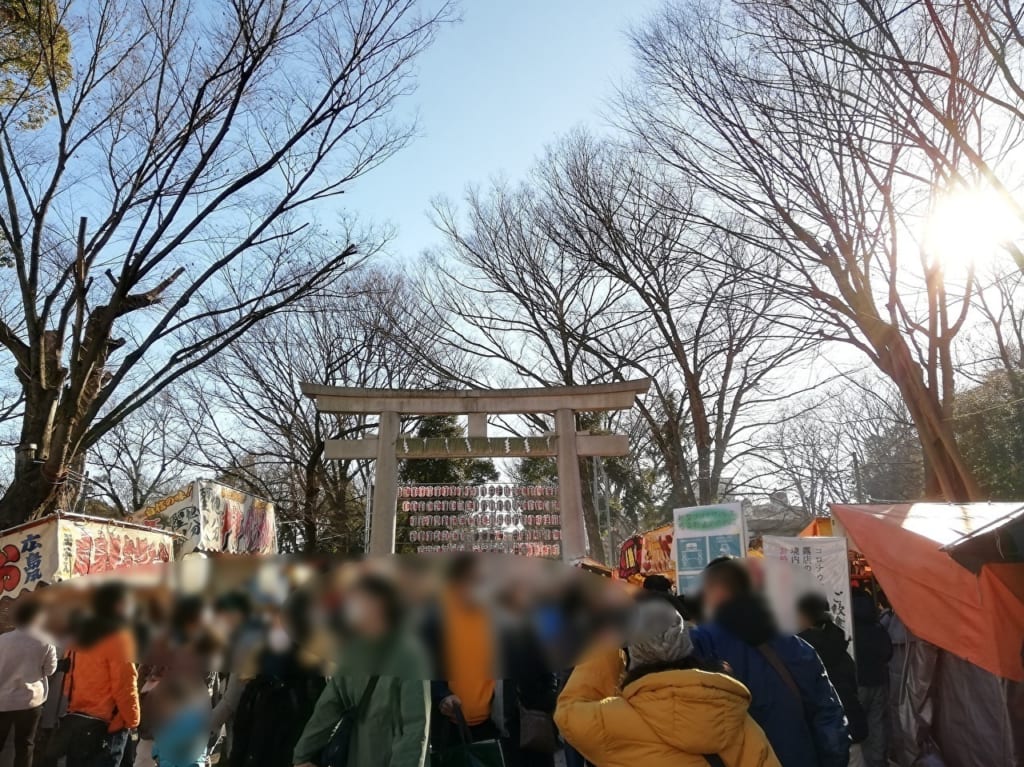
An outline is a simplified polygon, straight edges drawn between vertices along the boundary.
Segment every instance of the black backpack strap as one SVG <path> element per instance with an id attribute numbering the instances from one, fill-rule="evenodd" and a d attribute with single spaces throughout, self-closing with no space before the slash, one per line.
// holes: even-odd
<path id="1" fill-rule="evenodd" d="M 711 767 L 726 767 L 724 762 L 719 755 L 715 754 L 708 754 L 703 756 Z"/>

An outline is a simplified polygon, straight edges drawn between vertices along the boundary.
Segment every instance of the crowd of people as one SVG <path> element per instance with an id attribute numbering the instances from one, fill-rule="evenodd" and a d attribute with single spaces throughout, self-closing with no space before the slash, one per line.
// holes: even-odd
<path id="1" fill-rule="evenodd" d="M 272 598 L 252 588 L 205 594 L 139 598 L 121 583 L 105 583 L 94 590 L 88 612 L 44 610 L 39 599 L 18 605 L 14 630 L 0 636 L 0 744 L 13 737 L 15 767 L 402 767 L 472 765 L 599 767 L 722 765 L 729 767 L 885 767 L 886 666 L 891 650 L 871 594 L 855 595 L 856 641 L 852 658 L 845 634 L 832 620 L 825 600 L 809 594 L 797 603 L 803 629 L 798 636 L 780 631 L 751 571 L 743 560 L 723 558 L 705 568 L 699 602 L 675 596 L 667 579 L 652 577 L 640 592 L 528 560 L 460 555 L 444 562 L 443 573 L 431 564 L 363 562 L 324 570 Z"/>

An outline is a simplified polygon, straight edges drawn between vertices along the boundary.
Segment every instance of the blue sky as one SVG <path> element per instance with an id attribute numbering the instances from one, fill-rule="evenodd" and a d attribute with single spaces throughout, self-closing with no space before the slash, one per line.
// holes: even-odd
<path id="1" fill-rule="evenodd" d="M 405 104 L 419 114 L 419 135 L 412 145 L 353 185 L 343 198 L 345 210 L 363 220 L 389 224 L 398 231 L 387 252 L 399 260 L 409 259 L 440 240 L 427 215 L 431 199 L 439 195 L 458 199 L 468 184 L 484 182 L 495 174 L 518 179 L 547 144 L 577 124 L 598 124 L 615 85 L 625 79 L 632 68 L 626 30 L 658 6 L 660 0 L 462 0 L 462 23 L 446 28 L 420 60 L 419 89 Z"/>

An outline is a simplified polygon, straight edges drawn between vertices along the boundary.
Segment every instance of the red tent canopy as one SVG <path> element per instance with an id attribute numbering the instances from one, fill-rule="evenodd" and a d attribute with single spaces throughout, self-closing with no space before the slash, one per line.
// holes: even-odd
<path id="1" fill-rule="evenodd" d="M 855 549 L 865 556 L 896 612 L 911 631 L 919 637 L 998 676 L 1024 682 L 1022 647 L 1024 636 L 1024 564 L 985 564 L 976 574 L 954 561 L 943 547 L 1012 514 L 1021 504 L 936 504 L 918 503 L 887 505 L 832 505 L 832 512 L 845 529 Z"/>

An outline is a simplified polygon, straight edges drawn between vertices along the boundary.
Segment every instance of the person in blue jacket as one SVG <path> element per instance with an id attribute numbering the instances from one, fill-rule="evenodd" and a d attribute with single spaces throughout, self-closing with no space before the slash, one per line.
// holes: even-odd
<path id="1" fill-rule="evenodd" d="M 705 623 L 690 630 L 696 651 L 707 660 L 725 662 L 735 677 L 749 688 L 753 699 L 748 712 L 764 731 L 783 767 L 847 767 L 850 742 L 842 705 L 817 654 L 810 645 L 798 637 L 780 633 L 769 608 L 754 588 L 750 573 L 741 560 L 721 557 L 707 565 L 702 578 L 702 594 Z"/>

